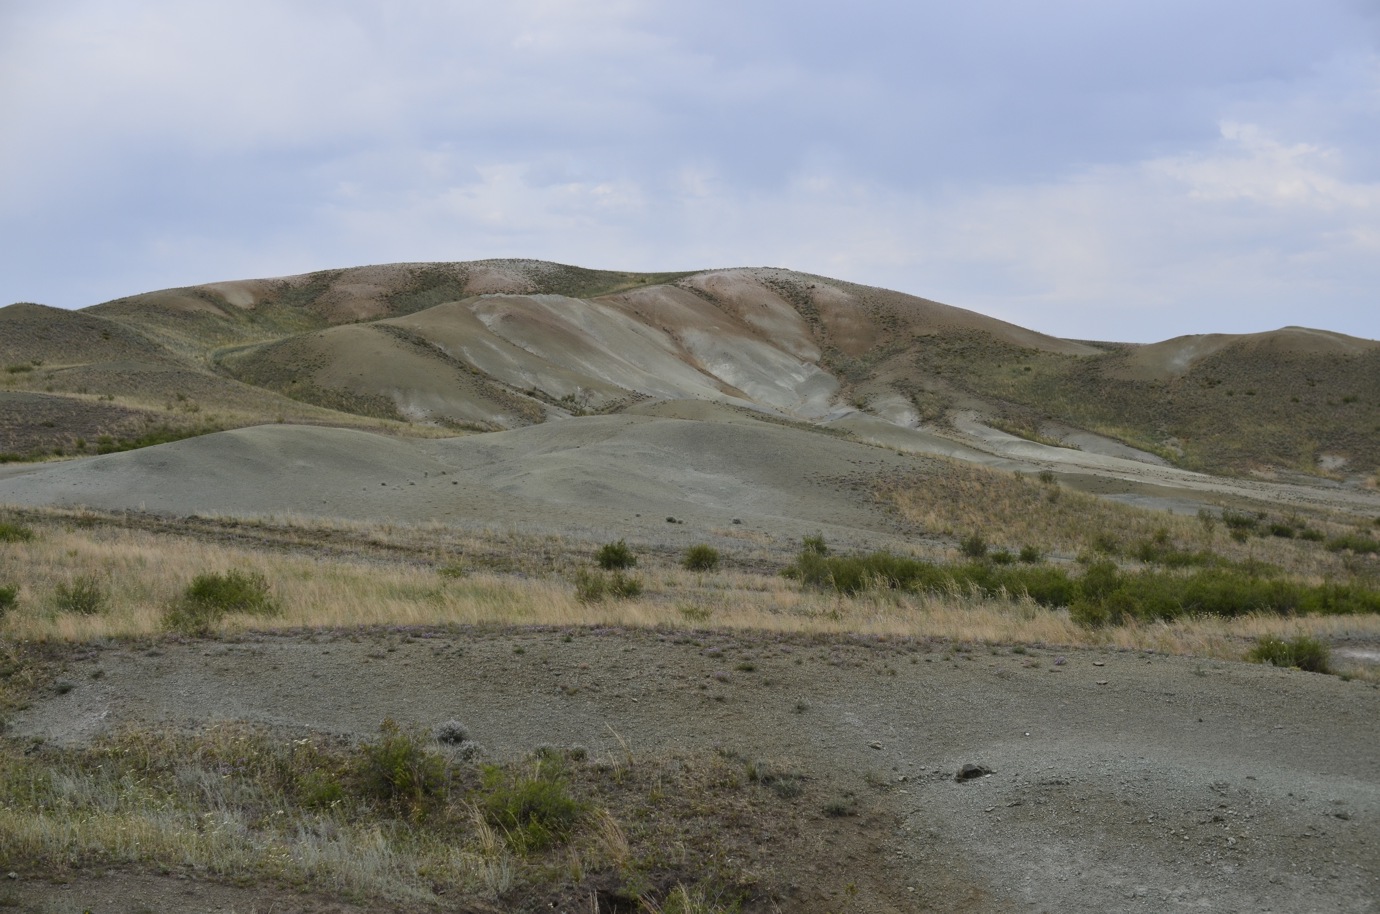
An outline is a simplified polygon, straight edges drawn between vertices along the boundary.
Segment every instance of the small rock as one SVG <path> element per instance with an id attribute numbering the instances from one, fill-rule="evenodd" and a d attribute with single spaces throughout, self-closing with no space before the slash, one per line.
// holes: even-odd
<path id="1" fill-rule="evenodd" d="M 1096 684 L 1100 686 L 1104 686 L 1108 684 L 1109 680 L 1096 680 Z"/>
<path id="2" fill-rule="evenodd" d="M 955 781 L 962 782 L 982 777 L 991 774 L 992 770 L 983 766 L 972 764 L 965 764 L 960 768 L 955 777 Z"/>
<path id="3" fill-rule="evenodd" d="M 1053 662 L 1055 666 L 1062 666 L 1067 662 L 1065 657 L 1061 656 L 1056 658 Z"/>
<path id="4" fill-rule="evenodd" d="M 870 748 L 875 750 L 879 750 L 883 748 L 882 743 L 878 741 L 874 741 L 869 743 Z"/>
<path id="5" fill-rule="evenodd" d="M 14 871 L 11 871 L 6 874 L 6 878 L 10 880 L 18 880 L 18 873 Z"/>

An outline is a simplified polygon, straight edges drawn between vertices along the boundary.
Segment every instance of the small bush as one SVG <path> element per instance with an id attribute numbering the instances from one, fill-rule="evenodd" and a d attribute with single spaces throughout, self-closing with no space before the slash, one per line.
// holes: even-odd
<path id="1" fill-rule="evenodd" d="M 1327 548 L 1333 552 L 1350 551 L 1357 554 L 1373 554 L 1380 553 L 1380 541 L 1375 540 L 1363 534 L 1346 534 L 1327 541 Z"/>
<path id="2" fill-rule="evenodd" d="M 9 586 L 0 586 L 0 618 L 17 604 L 18 587 L 11 585 Z"/>
<path id="3" fill-rule="evenodd" d="M 704 544 L 697 544 L 688 549 L 683 559 L 682 565 L 689 570 L 696 571 L 711 571 L 718 567 L 720 560 L 720 553 L 711 546 Z"/>
<path id="4" fill-rule="evenodd" d="M 802 549 L 803 553 L 821 556 L 828 556 L 829 550 L 823 537 L 820 533 L 812 536 L 807 536 L 803 538 Z"/>
<path id="5" fill-rule="evenodd" d="M 31 541 L 34 537 L 33 531 L 27 526 L 10 522 L 0 522 L 0 542 L 24 542 Z"/>
<path id="6" fill-rule="evenodd" d="M 497 766 L 485 766 L 482 775 L 483 795 L 480 804 L 485 820 L 502 831 L 509 846 L 520 855 L 542 850 L 568 837 L 585 813 L 585 805 L 572 796 L 559 759 L 547 755 L 538 759 L 528 771 L 509 774 Z"/>
<path id="7" fill-rule="evenodd" d="M 109 597 L 104 586 L 97 578 L 90 576 L 80 576 L 69 582 L 61 582 L 55 587 L 54 600 L 58 611 L 87 615 L 95 615 L 104 611 Z"/>
<path id="8" fill-rule="evenodd" d="M 609 543 L 602 546 L 596 554 L 596 560 L 599 566 L 605 570 L 625 569 L 635 567 L 637 560 L 623 539 L 621 539 L 615 543 Z"/>
<path id="9" fill-rule="evenodd" d="M 247 613 L 261 615 L 269 615 L 278 612 L 278 607 L 271 597 L 268 582 L 261 573 L 232 570 L 223 574 L 209 573 L 196 576 L 184 591 L 184 599 L 216 608 L 225 613 Z"/>
<path id="10" fill-rule="evenodd" d="M 1001 549 L 989 554 L 989 559 L 993 564 L 1000 565 L 1009 565 L 1013 563 L 1016 557 L 1009 551 L 1005 549 Z"/>
<path id="11" fill-rule="evenodd" d="M 359 749 L 354 768 L 355 786 L 362 797 L 419 818 L 444 795 L 448 782 L 445 759 L 427 748 L 424 736 L 403 730 L 393 719 L 385 719 L 380 728 L 381 734 L 377 742 L 364 744 Z"/>
<path id="12" fill-rule="evenodd" d="M 266 616 L 279 614 L 281 608 L 272 598 L 268 583 L 262 574 L 233 570 L 224 574 L 208 573 L 196 576 L 184 591 L 179 601 L 165 611 L 163 621 L 165 628 L 185 634 L 203 636 L 209 634 L 215 623 L 228 614 L 239 613 Z"/>
<path id="13" fill-rule="evenodd" d="M 576 596 L 581 603 L 596 603 L 608 598 L 633 598 L 643 593 L 643 585 L 640 579 L 635 576 L 626 574 L 620 570 L 608 574 L 588 569 L 578 569 L 575 578 Z"/>
<path id="14" fill-rule="evenodd" d="M 989 544 L 981 534 L 974 533 L 960 541 L 959 548 L 963 555 L 975 559 L 983 558 L 987 553 Z"/>
<path id="15" fill-rule="evenodd" d="M 1256 516 L 1224 509 L 1221 516 L 1223 523 L 1234 533 L 1248 533 L 1256 532 L 1260 519 Z"/>
<path id="16" fill-rule="evenodd" d="M 1273 636 L 1261 637 L 1247 655 L 1247 659 L 1254 662 L 1267 663 L 1280 667 L 1296 668 L 1311 672 L 1330 673 L 1330 649 L 1323 641 L 1307 636 L 1301 635 L 1287 641 Z"/>
<path id="17" fill-rule="evenodd" d="M 1028 564 L 1035 564 L 1039 563 L 1043 560 L 1043 556 L 1040 550 L 1036 547 L 1032 545 L 1026 545 L 1021 548 L 1018 558 L 1020 562 Z"/>

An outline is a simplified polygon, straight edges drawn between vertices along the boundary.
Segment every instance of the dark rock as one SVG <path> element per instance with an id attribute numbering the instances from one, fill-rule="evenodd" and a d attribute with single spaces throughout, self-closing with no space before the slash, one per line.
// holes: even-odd
<path id="1" fill-rule="evenodd" d="M 982 777 L 991 774 L 992 770 L 983 766 L 972 764 L 965 764 L 960 768 L 955 777 L 955 781 L 963 782 Z"/>

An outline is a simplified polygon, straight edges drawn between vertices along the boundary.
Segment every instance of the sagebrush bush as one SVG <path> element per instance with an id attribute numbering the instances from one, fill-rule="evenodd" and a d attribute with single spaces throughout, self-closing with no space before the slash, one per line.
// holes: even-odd
<path id="1" fill-rule="evenodd" d="M 629 548 L 624 540 L 620 538 L 618 542 L 602 545 L 596 555 L 596 560 L 600 567 L 606 570 L 624 569 L 635 567 L 637 561 L 636 557 Z"/>
<path id="2" fill-rule="evenodd" d="M 105 587 L 100 580 L 93 576 L 83 575 L 75 578 L 69 582 L 59 582 L 54 591 L 54 602 L 58 611 L 86 615 L 95 615 L 104 611 L 108 602 L 108 595 Z"/>
<path id="3" fill-rule="evenodd" d="M 166 610 L 163 617 L 164 626 L 169 630 L 191 635 L 206 635 L 220 619 L 227 615 L 236 613 L 266 616 L 277 615 L 282 609 L 272 597 L 269 584 L 262 574 L 237 570 L 222 573 L 206 573 L 197 575 L 185 589 L 180 599 Z"/>
<path id="4" fill-rule="evenodd" d="M 977 559 L 984 557 L 988 550 L 988 544 L 986 540 L 981 534 L 974 533 L 960 540 L 959 547 L 962 554 L 970 558 Z"/>
<path id="5" fill-rule="evenodd" d="M 1287 641 L 1273 636 L 1261 637 L 1247 655 L 1247 659 L 1254 662 L 1269 663 L 1275 666 L 1296 668 L 1311 672 L 1330 673 L 1330 649 L 1326 643 L 1306 635 L 1301 635 Z"/>
<path id="6" fill-rule="evenodd" d="M 829 549 L 822 534 L 811 535 L 804 537 L 802 543 L 802 552 L 824 556 L 829 554 Z"/>
<path id="7" fill-rule="evenodd" d="M 481 803 L 483 813 L 489 824 L 501 830 L 509 846 L 517 853 L 524 854 L 540 851 L 567 838 L 586 812 L 586 806 L 573 796 L 560 761 L 546 754 L 535 761 L 529 770 L 510 773 L 497 766 L 485 766 L 482 775 L 484 794 Z"/>
<path id="8" fill-rule="evenodd" d="M 417 818 L 422 816 L 444 796 L 448 785 L 448 774 L 445 759 L 428 747 L 426 738 L 419 734 L 405 730 L 390 718 L 382 723 L 379 741 L 361 745 L 355 764 L 355 785 L 360 796 Z"/>
<path id="9" fill-rule="evenodd" d="M 682 561 L 683 566 L 689 570 L 696 571 L 710 571 L 718 567 L 720 560 L 720 555 L 717 550 L 706 544 L 699 544 L 689 547 Z"/>
<path id="10" fill-rule="evenodd" d="M 18 587 L 11 585 L 9 586 L 0 586 L 0 618 L 17 604 Z"/>

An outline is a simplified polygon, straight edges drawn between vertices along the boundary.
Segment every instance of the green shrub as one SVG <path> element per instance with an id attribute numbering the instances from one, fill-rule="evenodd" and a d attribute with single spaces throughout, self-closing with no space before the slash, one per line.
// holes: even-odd
<path id="1" fill-rule="evenodd" d="M 1330 673 L 1330 649 L 1323 641 L 1307 636 L 1301 635 L 1287 641 L 1274 636 L 1265 636 L 1259 639 L 1254 647 L 1247 653 L 1247 659 L 1254 662 L 1267 663 L 1280 667 L 1290 667 L 1312 672 Z"/>
<path id="2" fill-rule="evenodd" d="M 1000 565 L 1011 565 L 1015 560 L 1015 556 L 1009 551 L 1004 549 L 991 552 L 988 558 L 993 564 Z"/>
<path id="3" fill-rule="evenodd" d="M 1026 545 L 1021 548 L 1018 558 L 1022 563 L 1031 564 L 1039 563 L 1043 560 L 1043 556 L 1040 550 L 1036 547 L 1032 545 Z"/>
<path id="4" fill-rule="evenodd" d="M 25 525 L 9 522 L 0 522 L 0 542 L 24 542 L 31 541 L 34 537 L 33 531 Z"/>
<path id="5" fill-rule="evenodd" d="M 185 634 L 204 636 L 210 633 L 215 623 L 226 615 L 238 613 L 266 616 L 276 615 L 282 610 L 273 599 L 266 579 L 260 573 L 232 570 L 225 573 L 206 573 L 196 576 L 185 589 L 180 599 L 165 611 L 163 618 L 164 628 Z"/>
<path id="6" fill-rule="evenodd" d="M 635 597 L 643 593 L 643 585 L 640 579 L 635 576 L 626 574 L 619 569 L 608 574 L 599 571 L 581 568 L 576 571 L 575 582 L 577 599 L 585 604 L 599 602 L 609 597 L 626 599 Z"/>
<path id="7" fill-rule="evenodd" d="M 520 855 L 542 850 L 568 837 L 585 813 L 586 807 L 571 794 L 560 760 L 547 755 L 536 760 L 529 770 L 510 773 L 495 765 L 485 765 L 482 772 L 482 797 L 478 804 L 489 824 L 502 831 L 509 846 Z"/>
<path id="8" fill-rule="evenodd" d="M 1192 552 L 1177 548 L 1165 538 L 1155 538 L 1150 540 L 1146 540 L 1137 545 L 1133 552 L 1134 556 L 1141 561 L 1148 564 L 1156 564 L 1174 568 L 1181 568 L 1195 566 L 1207 566 L 1219 563 L 1222 559 L 1213 553 L 1203 550 Z"/>
<path id="9" fill-rule="evenodd" d="M 18 587 L 13 585 L 7 586 L 0 586 L 0 618 L 17 604 Z"/>
<path id="10" fill-rule="evenodd" d="M 820 533 L 812 536 L 803 537 L 802 552 L 823 556 L 828 556 L 829 550 L 823 537 Z"/>
<path id="11" fill-rule="evenodd" d="M 689 570 L 696 571 L 711 571 L 718 567 L 720 560 L 719 552 L 711 546 L 704 544 L 699 544 L 689 547 L 682 561 L 683 566 Z"/>
<path id="12" fill-rule="evenodd" d="M 960 540 L 959 547 L 962 554 L 970 558 L 979 559 L 985 556 L 988 550 L 988 543 L 981 534 L 974 533 Z"/>
<path id="13" fill-rule="evenodd" d="M 624 569 L 636 566 L 636 557 L 631 551 L 624 540 L 621 539 L 615 543 L 609 543 L 601 546 L 596 555 L 596 560 L 599 566 L 605 570 Z"/>
<path id="14" fill-rule="evenodd" d="M 1246 534 L 1256 532 L 1259 525 L 1260 518 L 1257 516 L 1233 511 L 1229 509 L 1223 509 L 1221 517 L 1223 522 L 1233 533 Z"/>
<path id="15" fill-rule="evenodd" d="M 406 731 L 391 719 L 385 719 L 380 727 L 381 735 L 377 742 L 364 744 L 359 748 L 354 767 L 354 785 L 362 797 L 417 818 L 423 816 L 446 792 L 448 780 L 445 758 L 428 747 L 427 738 L 418 733 Z"/>
<path id="16" fill-rule="evenodd" d="M 1348 550 L 1358 554 L 1373 554 L 1380 553 L 1380 541 L 1375 540 L 1364 534 L 1357 534 L 1353 533 L 1335 537 L 1327 542 L 1327 548 L 1332 551 L 1339 552 Z"/>
<path id="17" fill-rule="evenodd" d="M 1103 532 L 1096 535 L 1093 539 L 1091 545 L 1092 552 L 1112 556 L 1121 555 L 1122 543 L 1115 535 Z"/>
<path id="18" fill-rule="evenodd" d="M 216 608 L 225 613 L 246 613 L 260 615 L 270 615 L 278 612 L 278 607 L 271 597 L 268 582 L 261 573 L 232 570 L 225 573 L 208 573 L 197 575 L 184 591 L 184 599 Z"/>
<path id="19" fill-rule="evenodd" d="M 98 579 L 92 576 L 86 575 L 74 578 L 71 582 L 61 582 L 55 587 L 54 600 L 58 611 L 87 615 L 97 615 L 105 610 L 108 599 L 108 595 L 104 586 Z"/>

